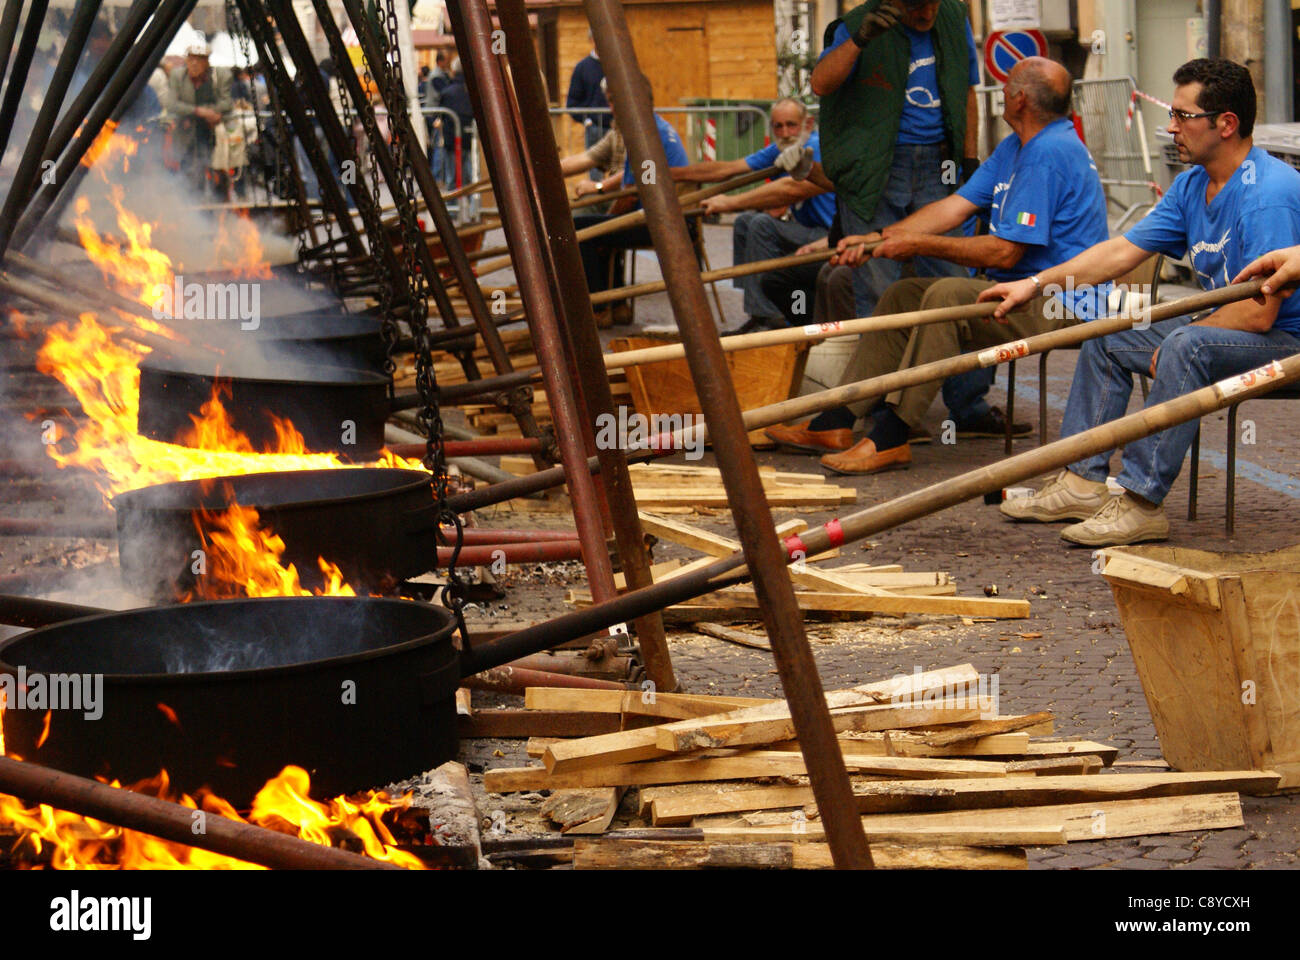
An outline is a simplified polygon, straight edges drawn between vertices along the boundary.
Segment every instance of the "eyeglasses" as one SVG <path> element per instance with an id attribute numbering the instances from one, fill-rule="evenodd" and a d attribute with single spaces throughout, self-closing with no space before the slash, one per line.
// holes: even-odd
<path id="1" fill-rule="evenodd" d="M 1181 124 L 1191 120 L 1215 117 L 1227 111 L 1217 111 L 1192 114 L 1178 109 L 1170 108 L 1169 113 L 1170 121 L 1175 121 Z"/>

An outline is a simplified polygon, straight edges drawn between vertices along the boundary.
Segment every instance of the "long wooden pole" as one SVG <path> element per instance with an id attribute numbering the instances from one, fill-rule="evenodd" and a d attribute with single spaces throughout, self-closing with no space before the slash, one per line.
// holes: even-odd
<path id="1" fill-rule="evenodd" d="M 1300 380 L 1300 358 L 1298 354 L 1224 380 L 1119 419 L 968 472 L 811 529 L 784 541 L 790 562 L 871 536 L 969 500 L 1062 468 L 1087 457 L 1102 453 Z M 491 649 L 475 649 L 483 664 L 504 662 L 535 647 L 539 634 L 552 644 L 591 633 L 651 610 L 661 609 L 748 579 L 743 553 L 737 553 L 692 573 L 625 594 L 609 602 L 567 614 L 493 642 Z M 1245 299 L 1258 293 L 1262 280 L 1223 289 L 1231 292 L 1222 302 Z"/>
<path id="2" fill-rule="evenodd" d="M 746 430 L 753 430 L 931 382 L 976 369 L 993 366 L 1052 350 L 1077 346 L 1088 340 L 1184 315 L 1255 296 L 1263 281 L 1251 281 L 1192 295 L 1144 309 L 1139 316 L 1122 316 L 1079 323 L 1024 339 L 904 369 L 888 374 L 753 409 L 744 413 Z M 685 444 L 698 444 L 708 437 L 708 424 L 704 423 L 657 438 L 664 450 L 671 441 L 675 450 Z"/>
<path id="3" fill-rule="evenodd" d="M 694 191 L 682 194 L 677 199 L 683 212 L 688 212 L 704 200 L 768 178 L 780 172 L 777 167 L 769 167 L 744 174 L 727 181 Z M 645 209 L 637 209 L 576 231 L 576 237 L 579 242 L 607 235 L 646 223 Z M 483 264 L 478 269 L 479 278 L 510 266 L 512 261 L 509 255 Z"/>

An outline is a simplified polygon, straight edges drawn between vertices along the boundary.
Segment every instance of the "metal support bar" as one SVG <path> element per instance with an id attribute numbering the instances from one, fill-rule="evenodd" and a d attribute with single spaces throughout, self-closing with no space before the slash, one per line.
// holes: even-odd
<path id="1" fill-rule="evenodd" d="M 270 28 L 267 11 L 261 0 L 236 0 L 245 25 L 258 48 L 258 56 L 270 79 L 277 87 L 281 104 L 287 110 L 293 129 L 315 173 L 325 205 L 343 230 L 343 237 L 351 255 L 359 257 L 368 256 L 368 251 L 353 220 L 346 200 L 316 137 L 313 125 L 291 82 L 273 32 Z"/>
<path id="2" fill-rule="evenodd" d="M 26 249 L 36 234 L 36 228 L 48 217 L 56 221 L 65 204 L 71 200 L 88 168 L 80 161 L 105 128 L 123 115 L 145 84 L 176 31 L 194 9 L 198 0 L 164 0 L 147 28 L 120 63 L 80 127 L 80 133 L 60 158 L 51 181 L 43 185 L 19 220 L 14 232 L 20 250 Z"/>
<path id="3" fill-rule="evenodd" d="M 544 358 L 543 373 L 576 520 L 593 595 L 606 600 L 616 594 L 595 484 L 587 467 L 580 410 L 563 363 L 564 345 L 543 256 L 548 249 L 537 225 L 526 175 L 516 151 L 508 148 L 514 139 L 508 96 L 492 51 L 492 24 L 485 8 L 473 3 L 449 5 L 448 10 L 471 89 L 477 100 L 477 115 L 488 152 L 489 165 L 510 244 L 519 254 L 517 265 L 521 295 L 529 305 L 529 324 L 535 349 Z"/>
<path id="4" fill-rule="evenodd" d="M 506 44 L 522 120 L 521 128 L 530 148 L 539 204 L 554 262 L 559 301 L 592 424 L 601 416 L 614 417 L 614 403 L 579 253 L 546 101 L 540 82 L 541 75 L 522 0 L 497 0 L 497 12 L 506 34 Z M 649 562 L 625 453 L 614 447 L 595 450 L 620 560 L 629 587 L 635 589 L 652 584 Z M 677 689 L 661 613 L 639 618 L 634 625 L 648 678 L 663 692 Z"/>
<path id="5" fill-rule="evenodd" d="M 585 0 L 585 7 L 634 169 L 659 170 L 652 184 L 641 178 L 639 196 L 664 274 L 675 281 L 667 290 L 687 354 L 694 385 L 713 435 L 714 449 L 755 589 L 831 850 L 837 868 L 871 868 L 873 864 L 810 646 L 768 506 L 699 271 L 696 255 L 687 231 L 653 115 L 649 86 L 640 70 L 621 4 L 614 0 Z"/>
<path id="6" fill-rule="evenodd" d="M 29 203 L 31 190 L 39 177 L 42 157 L 99 9 L 101 0 L 78 0 L 70 21 L 64 47 L 45 88 L 41 104 L 3 205 L 0 209 L 0 261 L 8 248 L 19 213 Z"/>
<path id="7" fill-rule="evenodd" d="M 47 9 L 49 0 L 35 0 L 30 7 L 23 29 L 23 34 L 16 52 L 0 106 L 0 158 L 5 153 L 17 114 Z"/>

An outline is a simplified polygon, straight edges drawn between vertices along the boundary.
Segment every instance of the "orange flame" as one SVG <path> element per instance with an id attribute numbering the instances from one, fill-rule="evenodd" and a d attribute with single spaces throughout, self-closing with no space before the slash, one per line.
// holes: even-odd
<path id="1" fill-rule="evenodd" d="M 34 866 L 46 860 L 54 869 L 262 869 L 250 863 L 123 828 L 41 804 L 30 808 L 14 797 L 0 793 L 0 823 L 18 836 L 8 848 L 20 866 Z M 396 840 L 383 818 L 410 807 L 410 794 L 395 799 L 383 792 L 368 791 L 354 799 L 339 797 L 323 803 L 309 798 L 310 781 L 305 769 L 288 765 L 256 794 L 249 817 L 243 817 L 227 800 L 201 790 L 196 798 L 183 794 L 175 801 L 190 809 L 294 835 L 305 841 L 330 846 L 335 835 L 356 837 L 365 856 L 411 869 L 425 869 L 419 858 L 396 847 Z M 126 789 L 165 798 L 173 795 L 166 772 Z"/>
<path id="2" fill-rule="evenodd" d="M 94 472 L 99 489 L 107 496 L 148 485 L 180 480 L 261 472 L 349 467 L 333 453 L 305 454 L 301 435 L 286 421 L 279 421 L 279 446 L 273 451 L 257 453 L 246 436 L 234 429 L 217 393 L 202 408 L 188 440 L 194 447 L 161 442 L 143 437 L 136 432 L 139 403 L 139 362 L 148 351 L 134 344 L 114 342 L 113 329 L 100 325 L 92 314 L 83 314 L 76 325 L 59 323 L 52 326 L 38 355 L 38 370 L 58 379 L 77 399 L 89 420 L 75 432 L 76 448 L 66 452 L 57 445 L 46 445 L 46 452 L 62 467 L 80 467 Z M 384 453 L 372 466 L 421 469 L 419 461 Z"/>
<path id="3" fill-rule="evenodd" d="M 272 276 L 270 264 L 266 259 L 258 229 L 246 212 L 242 211 L 233 216 L 228 216 L 223 210 L 219 218 L 214 250 L 216 265 L 221 269 L 229 271 L 237 278 L 270 280 Z"/>
<path id="4" fill-rule="evenodd" d="M 221 512 L 201 511 L 196 526 L 204 538 L 208 564 L 206 574 L 197 579 L 195 591 L 181 599 L 215 599 L 236 597 L 311 596 L 313 591 L 303 588 L 296 565 L 283 563 L 285 544 L 282 538 L 260 525 L 258 510 L 236 504 Z M 323 558 L 317 560 L 325 579 L 325 587 L 314 592 L 318 595 L 356 596 L 355 590 L 346 583 L 339 568 Z"/>

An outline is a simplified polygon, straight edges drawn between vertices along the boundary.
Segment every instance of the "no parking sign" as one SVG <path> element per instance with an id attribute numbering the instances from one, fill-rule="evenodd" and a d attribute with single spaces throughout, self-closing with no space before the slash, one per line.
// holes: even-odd
<path id="1" fill-rule="evenodd" d="M 1015 31 L 996 31 L 990 34 L 985 45 L 985 65 L 991 77 L 999 83 L 1005 83 L 1008 75 L 1018 62 L 1026 58 L 1036 56 L 1047 56 L 1047 40 L 1040 30 L 1017 30 Z"/>

